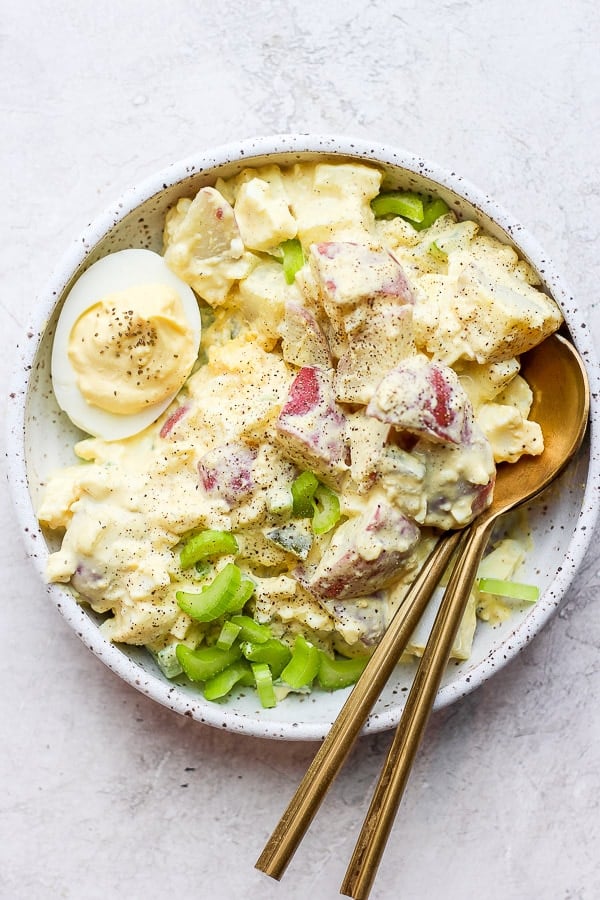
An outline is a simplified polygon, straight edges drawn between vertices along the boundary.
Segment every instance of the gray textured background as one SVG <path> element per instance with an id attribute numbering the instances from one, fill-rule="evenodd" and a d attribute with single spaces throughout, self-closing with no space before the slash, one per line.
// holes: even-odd
<path id="1" fill-rule="evenodd" d="M 51 269 L 74 236 L 127 186 L 195 150 L 241 137 L 293 130 L 344 133 L 400 145 L 460 173 L 492 194 L 530 229 L 559 264 L 600 339 L 598 236 L 600 217 L 600 20 L 596 0 L 505 2 L 406 0 L 162 2 L 25 1 L 5 9 L 0 24 L 1 155 L 3 175 L 2 324 L 8 347 L 0 356 L 3 385 L 13 364 L 10 352 Z M 254 860 L 316 749 L 316 745 L 272 743 L 201 727 L 154 705 L 108 672 L 65 626 L 29 567 L 7 499 L 3 495 L 1 556 L 4 581 L 1 603 L 3 684 L 0 723 L 0 897 L 10 900 L 181 897 L 322 900 L 335 897 L 390 735 L 361 740 L 280 885 L 254 871 Z M 438 900 L 594 900 L 599 897 L 600 695 L 599 556 L 594 545 L 558 616 L 516 661 L 468 698 L 433 718 L 371 897 Z"/>

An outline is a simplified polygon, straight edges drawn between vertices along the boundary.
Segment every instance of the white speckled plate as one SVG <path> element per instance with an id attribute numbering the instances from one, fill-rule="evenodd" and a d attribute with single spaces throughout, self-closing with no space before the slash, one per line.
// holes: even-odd
<path id="1" fill-rule="evenodd" d="M 433 193 L 444 198 L 459 215 L 479 221 L 491 234 L 511 243 L 537 269 L 544 284 L 562 308 L 572 338 L 587 364 L 592 390 L 591 428 L 581 453 L 557 483 L 529 509 L 534 542 L 521 579 L 539 584 L 543 593 L 538 603 L 495 628 L 479 625 L 470 661 L 450 666 L 435 703 L 438 708 L 455 701 L 482 683 L 526 645 L 559 606 L 592 536 L 597 513 L 600 476 L 598 401 L 598 369 L 585 321 L 556 270 L 529 234 L 491 199 L 464 180 L 402 150 L 348 138 L 295 135 L 284 135 L 235 143 L 180 161 L 126 193 L 117 203 L 95 221 L 68 250 L 37 303 L 34 322 L 18 347 L 19 360 L 8 402 L 9 481 L 28 552 L 43 580 L 47 555 L 56 545 L 40 530 L 34 513 L 43 484 L 52 470 L 73 462 L 72 443 L 81 436 L 57 407 L 51 389 L 49 365 L 53 331 L 62 300 L 74 280 L 92 262 L 109 252 L 131 246 L 160 250 L 164 212 L 179 197 L 188 196 L 220 175 L 226 178 L 247 166 L 267 163 L 291 164 L 324 156 L 372 161 L 383 168 L 390 185 Z M 98 617 L 77 602 L 66 587 L 50 584 L 45 590 L 72 628 L 98 657 L 125 681 L 169 708 L 207 724 L 269 738 L 314 740 L 325 736 L 346 695 L 346 691 L 291 697 L 271 710 L 261 709 L 252 691 L 244 691 L 223 703 L 209 703 L 192 687 L 167 681 L 144 650 L 111 646 L 97 630 Z M 365 726 L 368 731 L 382 730 L 396 725 L 413 672 L 410 666 L 399 667 Z"/>

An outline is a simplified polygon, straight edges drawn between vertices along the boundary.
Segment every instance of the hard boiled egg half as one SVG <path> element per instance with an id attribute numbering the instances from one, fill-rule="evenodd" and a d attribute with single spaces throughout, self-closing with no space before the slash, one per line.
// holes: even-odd
<path id="1" fill-rule="evenodd" d="M 173 273 L 159 254 L 145 249 L 125 249 L 100 259 L 82 274 L 68 294 L 60 314 L 54 338 L 51 366 L 53 388 L 58 404 L 76 426 L 91 435 L 110 441 L 130 437 L 154 422 L 169 405 L 188 377 L 198 356 L 201 333 L 201 319 L 197 300 L 191 288 Z"/>

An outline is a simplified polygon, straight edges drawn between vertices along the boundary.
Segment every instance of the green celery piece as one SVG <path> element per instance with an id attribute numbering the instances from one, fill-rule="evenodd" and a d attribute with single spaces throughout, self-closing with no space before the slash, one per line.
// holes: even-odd
<path id="1" fill-rule="evenodd" d="M 538 600 L 540 592 L 537 586 L 499 579 L 489 578 L 480 578 L 477 583 L 477 587 L 479 591 L 496 595 L 508 599 L 513 599 L 530 603 L 534 603 Z"/>
<path id="2" fill-rule="evenodd" d="M 236 615 L 231 618 L 230 622 L 240 629 L 239 638 L 243 641 L 248 641 L 252 643 L 261 644 L 272 638 L 271 629 L 266 625 L 257 622 L 249 616 L 241 615 Z"/>
<path id="3" fill-rule="evenodd" d="M 189 568 L 199 561 L 217 555 L 237 553 L 238 547 L 236 539 L 230 532 L 214 530 L 206 530 L 190 537 L 184 545 L 180 553 L 180 563 L 182 570 Z"/>
<path id="4" fill-rule="evenodd" d="M 420 231 L 429 227 L 440 217 L 448 213 L 449 209 L 448 205 L 440 198 L 436 198 L 425 204 L 423 217 L 419 222 L 410 222 L 416 230 Z"/>
<path id="5" fill-rule="evenodd" d="M 165 676 L 170 679 L 174 678 L 181 674 L 183 670 L 177 658 L 176 653 L 177 644 L 172 643 L 155 652 L 151 651 L 160 669 Z"/>
<path id="6" fill-rule="evenodd" d="M 264 663 L 268 665 L 271 670 L 273 678 L 278 678 L 291 659 L 292 654 L 289 648 L 282 642 L 272 637 L 268 641 L 258 644 L 247 641 L 240 644 L 241 651 L 246 659 L 252 662 Z"/>
<path id="7" fill-rule="evenodd" d="M 266 663 L 252 663 L 252 670 L 255 680 L 257 693 L 260 701 L 263 708 L 272 708 L 276 706 L 277 702 L 273 686 L 273 680 L 271 671 L 269 667 Z"/>
<path id="8" fill-rule="evenodd" d="M 219 673 L 206 681 L 204 685 L 203 692 L 205 698 L 211 701 L 219 699 L 225 696 L 239 683 L 244 679 L 251 670 L 249 665 L 245 660 L 241 659 L 228 666 Z"/>
<path id="9" fill-rule="evenodd" d="M 298 239 L 294 238 L 282 242 L 279 246 L 282 254 L 282 260 L 284 276 L 287 284 L 293 284 L 294 282 L 296 273 L 303 267 L 305 261 L 301 243 Z"/>
<path id="10" fill-rule="evenodd" d="M 297 635 L 292 650 L 292 657 L 290 661 L 281 673 L 282 680 L 294 690 L 311 684 L 316 676 L 319 669 L 320 661 L 319 650 L 301 635 Z"/>
<path id="11" fill-rule="evenodd" d="M 309 472 L 304 472 L 294 480 L 291 486 L 291 490 L 293 501 L 293 515 L 300 518 L 312 518 L 314 510 L 312 503 L 313 496 L 319 485 L 319 481 L 313 473 Z"/>
<path id="12" fill-rule="evenodd" d="M 424 216 L 423 200 L 419 195 L 412 192 L 394 191 L 390 191 L 381 193 L 371 201 L 371 207 L 376 218 L 381 218 L 389 215 L 396 216 L 400 216 L 407 219 L 412 223 L 421 222 Z"/>
<path id="13" fill-rule="evenodd" d="M 320 660 L 317 676 L 319 685 L 325 690 L 331 691 L 346 687 L 356 682 L 366 667 L 369 657 L 365 656 L 359 656 L 351 658 L 333 658 L 319 650 Z"/>
<path id="14" fill-rule="evenodd" d="M 332 491 L 324 485 L 319 484 L 313 495 L 312 502 L 314 511 L 312 523 L 313 532 L 318 535 L 326 533 L 336 525 L 340 518 L 340 504 L 338 496 Z"/>
<path id="15" fill-rule="evenodd" d="M 242 652 L 239 646 L 235 646 L 226 651 L 213 646 L 208 647 L 202 646 L 195 651 L 183 644 L 178 644 L 176 652 L 177 658 L 184 672 L 191 681 L 207 681 L 241 658 Z"/>
<path id="16" fill-rule="evenodd" d="M 215 645 L 220 649 L 230 649 L 240 634 L 241 626 L 236 624 L 229 620 L 224 623 Z"/>
<path id="17" fill-rule="evenodd" d="M 256 684 L 253 672 L 251 666 L 248 666 L 243 675 L 239 681 L 239 685 L 242 686 L 255 688 Z"/>
<path id="18" fill-rule="evenodd" d="M 242 582 L 242 574 L 240 569 L 235 565 L 231 563 L 226 565 L 210 584 L 199 594 L 194 594 L 182 591 L 176 591 L 176 599 L 179 607 L 193 619 L 202 622 L 209 622 L 218 618 L 229 610 L 239 592 Z"/>
<path id="19" fill-rule="evenodd" d="M 240 585 L 234 596 L 232 598 L 227 607 L 227 612 L 232 613 L 237 613 L 241 611 L 254 592 L 255 585 L 253 581 L 243 576 Z"/>

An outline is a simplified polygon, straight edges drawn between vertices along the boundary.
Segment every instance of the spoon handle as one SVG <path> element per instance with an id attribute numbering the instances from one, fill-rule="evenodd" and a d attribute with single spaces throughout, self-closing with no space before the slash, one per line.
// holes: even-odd
<path id="1" fill-rule="evenodd" d="M 260 870 L 277 880 L 281 877 L 316 813 L 327 791 L 344 762 L 370 711 L 390 676 L 422 615 L 425 607 L 463 536 L 460 531 L 442 536 L 424 564 L 404 600 L 396 612 L 381 641 L 337 717 L 255 865 Z"/>
<path id="2" fill-rule="evenodd" d="M 399 723 L 341 887 L 341 893 L 357 900 L 365 900 L 368 896 L 391 829 L 418 748 L 442 678 L 493 523 L 491 519 L 485 522 L 471 526 L 449 581 Z"/>

